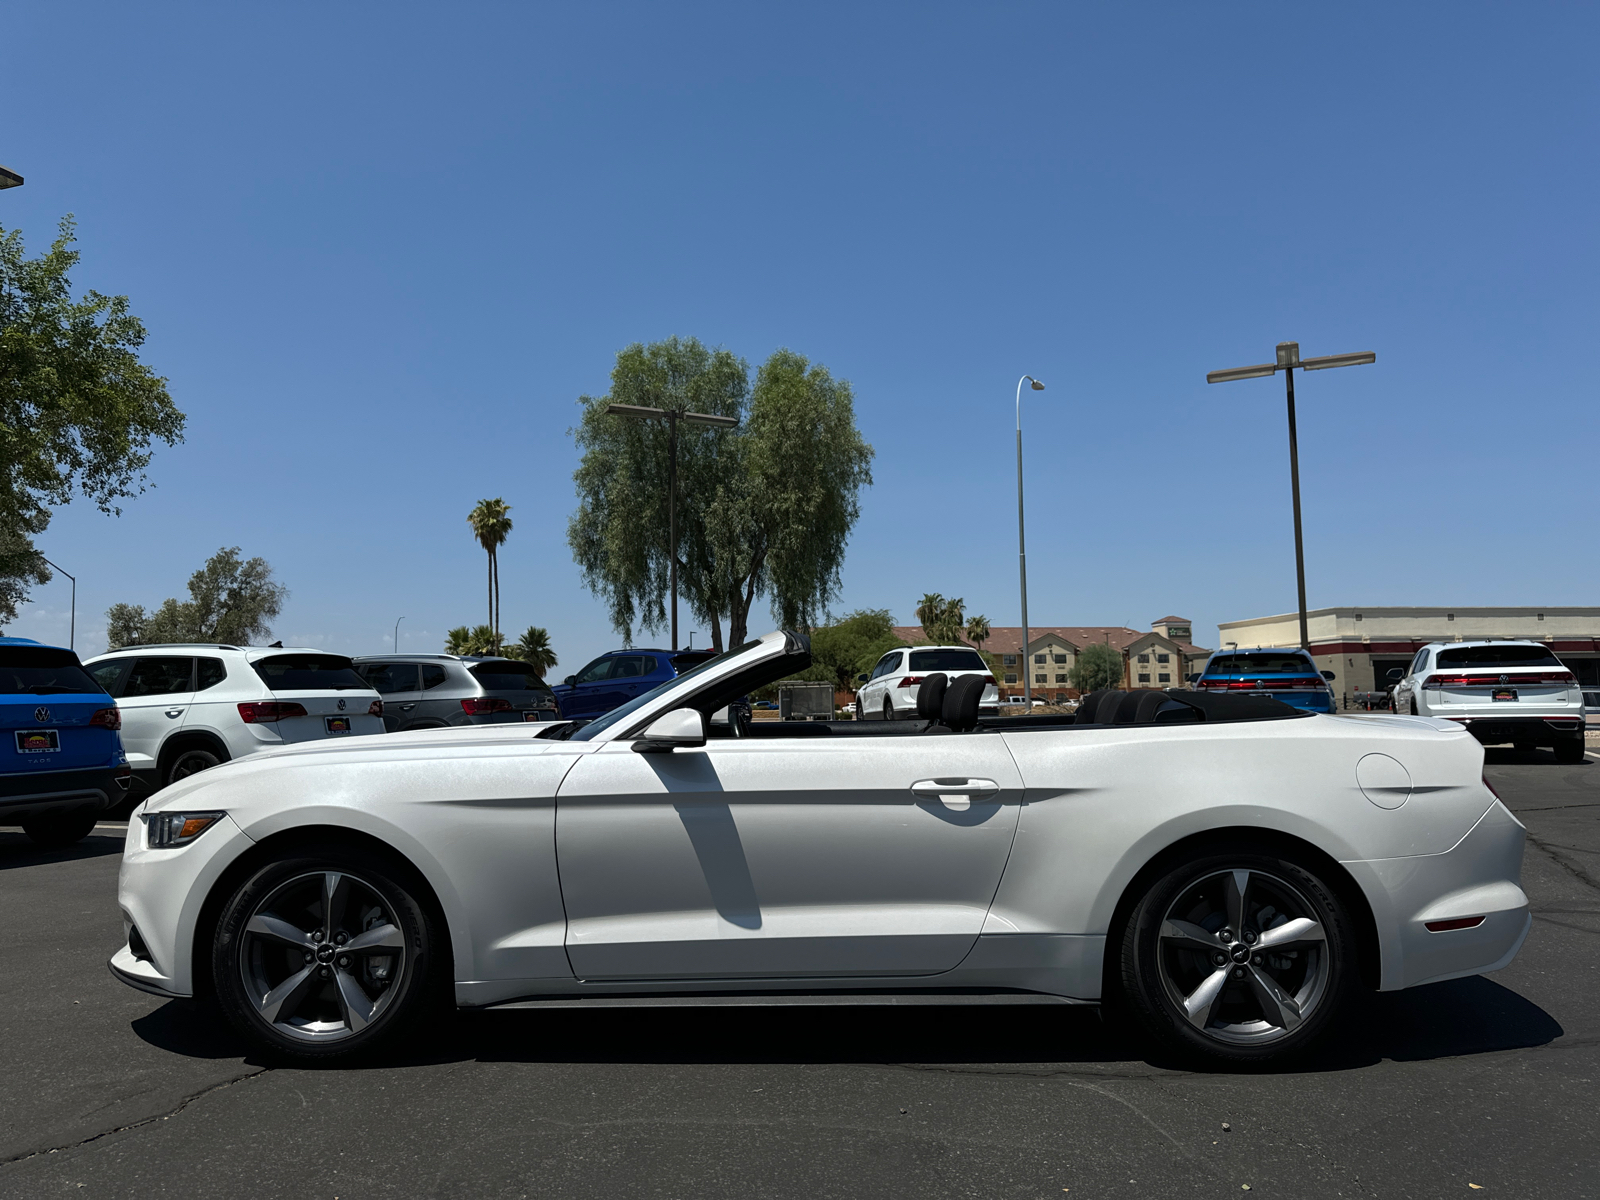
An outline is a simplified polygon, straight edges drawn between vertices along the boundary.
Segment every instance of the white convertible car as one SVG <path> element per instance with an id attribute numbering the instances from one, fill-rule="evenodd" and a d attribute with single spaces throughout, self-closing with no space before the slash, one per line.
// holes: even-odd
<path id="1" fill-rule="evenodd" d="M 1357 988 L 1397 989 L 1504 967 L 1531 927 L 1519 878 L 1525 831 L 1482 780 L 1483 747 L 1457 724 L 1427 718 L 1312 715 L 1268 700 L 1173 691 L 1093 694 L 1075 716 L 977 717 L 983 679 L 928 677 L 915 721 L 823 723 L 718 721 L 730 701 L 810 663 L 806 638 L 777 632 L 726 653 L 588 724 L 461 728 L 311 743 L 220 766 L 160 791 L 131 820 L 119 886 L 128 941 L 109 964 L 120 980 L 162 996 L 211 996 L 237 1028 L 282 1056 L 333 1060 L 392 1040 L 434 1006 L 788 1003 L 1119 1003 L 1166 1046 L 1214 1061 L 1261 1061 L 1301 1052 L 1329 1032 Z"/>

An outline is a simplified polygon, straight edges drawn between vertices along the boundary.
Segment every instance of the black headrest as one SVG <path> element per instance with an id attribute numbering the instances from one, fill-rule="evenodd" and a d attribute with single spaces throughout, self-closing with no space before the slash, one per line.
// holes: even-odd
<path id="1" fill-rule="evenodd" d="M 1081 716 L 1077 718 L 1077 723 L 1111 724 L 1115 720 L 1119 706 L 1126 693 L 1120 690 L 1107 689 L 1090 695 L 1097 698 L 1095 705 L 1090 709 L 1090 721 L 1083 721 Z"/>
<path id="2" fill-rule="evenodd" d="M 943 722 L 953 731 L 965 731 L 976 727 L 980 701 L 985 688 L 990 681 L 988 676 L 981 675 L 963 675 L 955 680 L 945 692 L 942 713 Z"/>
<path id="3" fill-rule="evenodd" d="M 917 714 L 919 718 L 932 721 L 941 719 L 944 699 L 948 683 L 948 675 L 942 672 L 932 674 L 925 677 L 919 687 L 916 703 Z"/>

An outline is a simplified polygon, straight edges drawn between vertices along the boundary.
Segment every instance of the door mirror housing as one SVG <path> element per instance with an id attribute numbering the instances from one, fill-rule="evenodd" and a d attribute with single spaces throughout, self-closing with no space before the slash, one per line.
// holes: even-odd
<path id="1" fill-rule="evenodd" d="M 1192 673 L 1186 676 L 1186 682 L 1191 683 L 1191 684 L 1196 682 L 1202 677 L 1202 673 Z"/>
<path id="2" fill-rule="evenodd" d="M 1325 670 L 1320 673 L 1324 679 L 1330 682 L 1336 680 L 1336 674 L 1332 671 Z"/>
<path id="3" fill-rule="evenodd" d="M 869 676 L 866 674 L 859 674 L 856 678 L 856 682 L 859 684 L 863 684 L 869 681 Z"/>
<path id="4" fill-rule="evenodd" d="M 1404 677 L 1404 669 L 1399 667 L 1395 667 L 1389 669 L 1386 673 L 1386 678 L 1392 680 L 1398 680 Z"/>
<path id="5" fill-rule="evenodd" d="M 574 686 L 576 683 L 576 675 L 569 675 L 564 678 L 563 683 L 567 686 Z"/>
<path id="6" fill-rule="evenodd" d="M 704 714 L 694 708 L 681 708 L 668 712 L 654 721 L 633 741 L 632 748 L 637 753 L 668 753 L 678 748 L 695 748 L 705 746 L 707 739 L 707 722 Z"/>

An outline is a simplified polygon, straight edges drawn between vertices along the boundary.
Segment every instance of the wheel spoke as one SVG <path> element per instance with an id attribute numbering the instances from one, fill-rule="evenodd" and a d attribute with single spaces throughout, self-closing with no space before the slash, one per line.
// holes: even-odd
<path id="1" fill-rule="evenodd" d="M 1222 948 L 1222 944 L 1216 935 L 1193 923 L 1174 919 L 1168 919 L 1163 922 L 1160 936 L 1165 941 L 1176 944 L 1187 949 L 1197 949 L 1208 952 L 1214 952 Z"/>
<path id="2" fill-rule="evenodd" d="M 350 1030 L 354 1033 L 358 1033 L 365 1028 L 372 1018 L 375 1005 L 369 998 L 351 973 L 343 969 L 337 969 L 335 975 L 340 1006 Z"/>
<path id="3" fill-rule="evenodd" d="M 338 926 L 338 922 L 342 919 L 346 889 L 341 887 L 344 877 L 341 873 L 328 872 L 323 875 L 323 915 L 325 936 L 331 939 Z"/>
<path id="4" fill-rule="evenodd" d="M 1195 1027 L 1204 1030 L 1210 1021 L 1211 1011 L 1227 980 L 1229 972 L 1227 967 L 1223 967 L 1213 972 L 1183 1001 L 1183 1008 L 1188 1019 Z"/>
<path id="5" fill-rule="evenodd" d="M 403 933 L 394 925 L 386 923 L 375 927 L 357 936 L 340 949 L 345 953 L 352 953 L 399 950 L 404 948 L 405 942 Z"/>
<path id="6" fill-rule="evenodd" d="M 1236 939 L 1242 937 L 1246 912 L 1246 902 L 1250 878 L 1250 871 L 1236 868 L 1224 877 L 1225 903 L 1228 925 Z"/>
<path id="7" fill-rule="evenodd" d="M 1302 1016 L 1297 1003 L 1283 991 L 1272 977 L 1258 967 L 1251 966 L 1248 977 L 1253 990 L 1262 1007 L 1265 1019 L 1287 1031 L 1293 1030 L 1301 1021 Z"/>
<path id="8" fill-rule="evenodd" d="M 1255 946 L 1255 950 L 1283 949 L 1293 945 L 1310 942 L 1322 942 L 1326 940 L 1324 930 L 1319 923 L 1309 918 L 1296 918 L 1272 929 L 1262 932 Z"/>
<path id="9" fill-rule="evenodd" d="M 291 945 L 303 951 L 311 948 L 315 939 L 309 934 L 286 921 L 272 915 L 259 912 L 251 917 L 246 927 L 246 932 Z"/>
<path id="10" fill-rule="evenodd" d="M 268 1022 L 274 1024 L 280 1023 L 280 1016 L 285 1017 L 292 1015 L 310 987 L 318 968 L 313 964 L 290 976 L 267 993 L 258 1004 L 259 1011 Z"/>

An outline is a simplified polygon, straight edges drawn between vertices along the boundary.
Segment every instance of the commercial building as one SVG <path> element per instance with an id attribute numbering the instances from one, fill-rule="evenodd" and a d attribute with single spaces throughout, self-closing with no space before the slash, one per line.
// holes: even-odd
<path id="1" fill-rule="evenodd" d="M 1577 676 L 1581 683 L 1600 685 L 1600 608 L 1424 607 L 1340 607 L 1308 611 L 1309 646 L 1319 668 L 1335 672 L 1335 693 L 1388 690 L 1388 669 L 1407 666 L 1418 649 L 1431 642 L 1500 639 L 1530 639 L 1545 643 Z M 1223 648 L 1292 647 L 1300 645 L 1297 613 L 1223 623 L 1218 627 Z"/>
<path id="2" fill-rule="evenodd" d="M 1106 644 L 1117 650 L 1125 662 L 1122 686 L 1128 689 L 1182 687 L 1188 674 L 1201 670 L 1210 651 L 1191 644 L 1191 622 L 1184 618 L 1169 615 L 1154 622 L 1148 632 L 1122 627 L 1077 627 L 1029 626 L 1029 644 L 1023 648 L 1021 627 L 993 627 L 980 648 L 998 660 L 997 678 L 1003 698 L 1022 697 L 1025 673 L 1032 673 L 1032 694 L 1052 701 L 1078 697 L 1078 691 L 1070 686 L 1070 676 L 1080 651 L 1092 643 Z M 931 641 L 920 626 L 896 627 L 894 633 L 909 643 Z"/>

